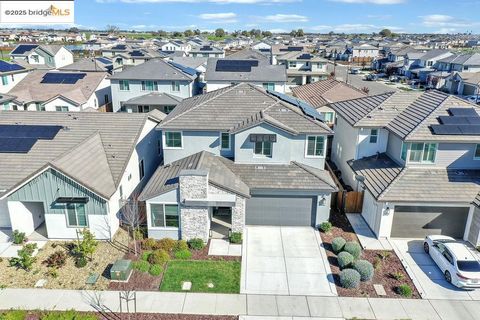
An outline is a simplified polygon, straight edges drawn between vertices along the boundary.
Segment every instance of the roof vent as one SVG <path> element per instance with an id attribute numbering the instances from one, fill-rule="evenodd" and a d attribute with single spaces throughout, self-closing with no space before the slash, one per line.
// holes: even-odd
<path id="1" fill-rule="evenodd" d="M 455 171 L 455 175 L 461 176 L 465 176 L 466 174 L 466 172 L 464 171 Z"/>
<path id="2" fill-rule="evenodd" d="M 70 128 L 68 126 L 64 126 L 61 128 L 65 131 L 70 131 Z"/>

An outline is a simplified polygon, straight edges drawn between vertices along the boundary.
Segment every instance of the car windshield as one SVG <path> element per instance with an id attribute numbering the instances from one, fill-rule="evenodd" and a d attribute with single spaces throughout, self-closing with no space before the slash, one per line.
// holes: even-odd
<path id="1" fill-rule="evenodd" d="M 458 267 L 460 271 L 471 272 L 480 272 L 480 263 L 477 261 L 472 261 L 458 260 L 457 263 Z"/>

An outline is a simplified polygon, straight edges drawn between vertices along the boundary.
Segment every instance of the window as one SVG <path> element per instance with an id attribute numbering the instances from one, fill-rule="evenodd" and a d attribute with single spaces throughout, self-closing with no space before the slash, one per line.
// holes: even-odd
<path id="1" fill-rule="evenodd" d="M 119 81 L 120 91 L 129 91 L 129 81 L 127 80 L 121 80 Z"/>
<path id="2" fill-rule="evenodd" d="M 123 188 L 121 184 L 119 187 L 119 193 L 120 199 L 123 199 Z"/>
<path id="3" fill-rule="evenodd" d="M 275 84 L 273 83 L 263 83 L 262 85 L 264 89 L 271 91 L 274 91 L 275 89 Z"/>
<path id="4" fill-rule="evenodd" d="M 230 134 L 228 133 L 222 132 L 221 135 L 221 149 L 230 149 Z"/>
<path id="5" fill-rule="evenodd" d="M 323 157 L 324 155 L 325 143 L 325 137 L 323 136 L 308 136 L 307 139 L 307 150 L 306 155 L 310 157 Z"/>
<path id="6" fill-rule="evenodd" d="M 476 144 L 474 154 L 474 160 L 480 160 L 480 144 Z"/>
<path id="7" fill-rule="evenodd" d="M 150 204 L 151 220 L 152 227 L 174 227 L 178 228 L 179 224 L 178 205 L 174 204 Z"/>
<path id="8" fill-rule="evenodd" d="M 38 102 L 34 105 L 36 105 L 36 111 L 46 111 L 45 106 Z M 59 111 L 63 111 L 61 110 L 56 110 Z"/>
<path id="9" fill-rule="evenodd" d="M 180 85 L 178 81 L 172 81 L 171 86 L 173 92 L 179 92 L 180 90 Z"/>
<path id="10" fill-rule="evenodd" d="M 66 207 L 67 221 L 67 225 L 70 227 L 85 227 L 88 225 L 85 210 L 85 205 L 83 204 L 67 204 Z"/>
<path id="11" fill-rule="evenodd" d="M 406 161 L 407 158 L 408 144 L 403 142 L 402 141 L 401 157 L 402 160 Z"/>
<path id="12" fill-rule="evenodd" d="M 2 75 L 2 85 L 8 85 L 9 81 L 8 83 L 8 76 L 4 75 L 3 77 Z"/>
<path id="13" fill-rule="evenodd" d="M 327 123 L 333 123 L 334 119 L 334 112 L 324 112 L 323 115 L 324 117 L 324 121 Z"/>
<path id="14" fill-rule="evenodd" d="M 158 91 L 158 85 L 156 81 L 142 81 L 142 91 Z"/>
<path id="15" fill-rule="evenodd" d="M 175 107 L 176 106 L 165 106 L 164 108 L 164 112 L 165 114 L 169 114 Z"/>
<path id="16" fill-rule="evenodd" d="M 109 102 L 109 95 L 107 94 L 105 94 L 104 97 L 105 104 L 108 104 Z"/>
<path id="17" fill-rule="evenodd" d="M 182 148 L 182 136 L 181 132 L 165 132 L 165 143 L 166 147 L 171 148 Z"/>
<path id="18" fill-rule="evenodd" d="M 61 112 L 68 112 L 69 110 L 68 106 L 56 106 L 56 111 Z"/>
<path id="19" fill-rule="evenodd" d="M 145 106 L 139 105 L 138 108 L 138 113 L 146 113 L 150 112 L 150 106 Z"/>
<path id="20" fill-rule="evenodd" d="M 372 143 L 377 143 L 378 139 L 378 129 L 371 129 L 370 131 L 370 135 L 369 142 Z"/>
<path id="21" fill-rule="evenodd" d="M 139 174 L 140 180 L 142 180 L 145 174 L 144 167 L 144 160 L 142 160 L 144 159 L 140 160 L 139 165 Z"/>
<path id="22" fill-rule="evenodd" d="M 433 143 L 410 143 L 410 151 L 409 162 L 416 163 L 434 163 L 435 161 L 436 152 L 437 148 L 437 144 Z"/>
<path id="23" fill-rule="evenodd" d="M 37 55 L 32 55 L 32 59 L 33 59 L 35 63 L 39 63 L 39 56 Z"/>
<path id="24" fill-rule="evenodd" d="M 9 110 L 9 104 L 11 103 L 7 102 L 4 102 L 3 105 L 3 109 L 4 111 Z"/>
<path id="25" fill-rule="evenodd" d="M 255 142 L 254 150 L 254 154 L 263 156 L 270 157 L 272 156 L 272 142 L 268 141 L 258 141 L 260 142 Z"/>
<path id="26" fill-rule="evenodd" d="M 289 68 L 296 68 L 296 61 L 289 61 L 288 64 Z"/>

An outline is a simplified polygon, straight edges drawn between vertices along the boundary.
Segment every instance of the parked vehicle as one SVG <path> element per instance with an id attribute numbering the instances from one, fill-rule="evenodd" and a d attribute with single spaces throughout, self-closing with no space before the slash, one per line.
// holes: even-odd
<path id="1" fill-rule="evenodd" d="M 370 74 L 369 74 L 365 76 L 365 80 L 370 81 L 376 81 L 383 77 L 387 76 L 386 75 L 382 73 L 376 74 L 372 73 Z"/>
<path id="2" fill-rule="evenodd" d="M 480 95 L 470 95 L 469 96 L 465 96 L 462 98 L 472 103 L 480 104 Z"/>
<path id="3" fill-rule="evenodd" d="M 423 244 L 424 250 L 433 259 L 444 275 L 446 281 L 458 287 L 467 289 L 472 288 L 480 288 L 480 263 L 478 259 L 463 242 L 459 241 L 447 236 L 437 235 L 426 236 Z"/>

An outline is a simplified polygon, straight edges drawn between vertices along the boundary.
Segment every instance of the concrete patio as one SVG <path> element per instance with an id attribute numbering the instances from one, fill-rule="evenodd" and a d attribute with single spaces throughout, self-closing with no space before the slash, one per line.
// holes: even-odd
<path id="1" fill-rule="evenodd" d="M 260 294 L 303 295 L 313 295 L 336 296 L 336 290 L 327 257 L 318 231 L 310 227 L 271 227 L 249 226 L 245 228 L 244 238 L 241 281 L 241 293 Z"/>
<path id="2" fill-rule="evenodd" d="M 208 255 L 227 256 L 241 256 L 242 254 L 242 245 L 238 244 L 234 244 L 230 243 L 231 242 L 226 239 L 211 239 L 210 242 L 209 248 Z"/>

